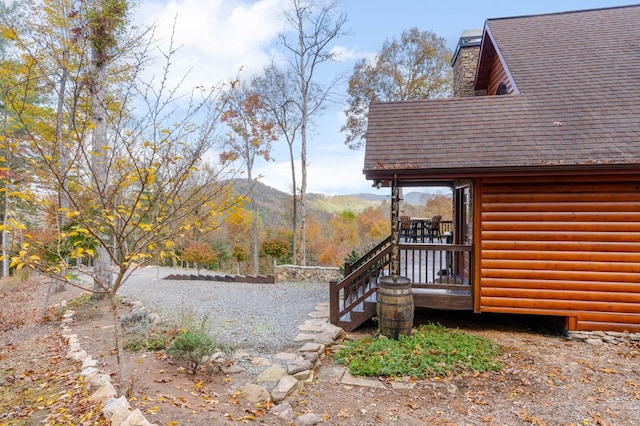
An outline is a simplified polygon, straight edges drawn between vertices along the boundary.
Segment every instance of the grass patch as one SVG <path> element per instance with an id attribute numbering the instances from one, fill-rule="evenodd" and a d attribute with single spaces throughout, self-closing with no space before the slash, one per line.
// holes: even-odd
<path id="1" fill-rule="evenodd" d="M 168 327 L 164 325 L 157 326 L 154 326 L 148 329 L 132 331 L 128 330 L 125 332 L 124 349 L 136 352 L 141 350 L 148 351 L 160 351 L 168 348 L 178 331 L 177 329 Z"/>
<path id="2" fill-rule="evenodd" d="M 106 299 L 98 300 L 93 300 L 91 292 L 68 301 L 67 302 L 65 307 L 60 307 L 57 313 L 61 315 L 68 309 L 74 311 L 74 320 L 80 322 L 86 320 L 91 320 L 102 315 L 101 305 L 105 307 L 108 302 Z"/>
<path id="3" fill-rule="evenodd" d="M 88 304 L 91 303 L 91 294 L 88 293 L 68 301 L 67 304 L 67 308 L 75 311 L 82 308 Z"/>
<path id="4" fill-rule="evenodd" d="M 500 353 L 498 345 L 486 339 L 448 329 L 438 324 L 421 325 L 411 336 L 400 335 L 398 341 L 384 337 L 365 339 L 348 343 L 347 347 L 338 351 L 335 356 L 336 362 L 348 365 L 351 374 L 363 376 L 409 377 L 422 378 L 433 376 L 445 376 L 475 372 L 499 371 L 504 365 L 499 360 Z"/>

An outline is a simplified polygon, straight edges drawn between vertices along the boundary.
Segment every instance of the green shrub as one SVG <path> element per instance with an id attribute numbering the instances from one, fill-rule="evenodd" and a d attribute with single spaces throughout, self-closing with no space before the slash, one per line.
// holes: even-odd
<path id="1" fill-rule="evenodd" d="M 208 357 L 213 354 L 216 348 L 212 339 L 202 330 L 186 330 L 179 333 L 172 342 L 168 349 L 168 353 L 173 357 L 180 360 L 186 360 L 189 364 L 191 368 L 191 374 L 196 374 L 199 365 Z"/>
<path id="2" fill-rule="evenodd" d="M 503 365 L 498 359 L 500 355 L 498 346 L 489 340 L 447 329 L 440 325 L 429 324 L 420 326 L 411 336 L 400 335 L 398 341 L 382 337 L 352 342 L 336 353 L 335 359 L 337 363 L 347 364 L 352 374 L 364 376 L 381 376 L 396 377 L 407 376 L 421 378 L 435 375 L 444 376 L 458 373 L 495 371 L 501 369 Z"/>

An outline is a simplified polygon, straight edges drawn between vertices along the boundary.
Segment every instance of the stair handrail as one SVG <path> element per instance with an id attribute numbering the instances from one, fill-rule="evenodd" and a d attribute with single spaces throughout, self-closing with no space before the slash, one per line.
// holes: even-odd
<path id="1" fill-rule="evenodd" d="M 392 237 L 390 236 L 367 253 L 351 265 L 351 271 L 341 281 L 334 280 L 330 281 L 330 322 L 336 324 L 341 317 L 364 301 L 377 291 L 377 286 L 372 286 L 367 287 L 366 283 L 370 282 L 371 277 L 378 277 L 381 271 L 390 266 L 390 255 L 392 247 Z M 340 310 L 340 295 L 343 290 L 345 303 Z"/>
<path id="2" fill-rule="evenodd" d="M 365 262 L 378 253 L 386 248 L 390 245 L 392 240 L 392 236 L 391 235 L 378 244 L 368 252 L 352 263 L 345 263 L 345 277 L 349 275 L 352 271 L 356 270 L 362 266 Z"/>

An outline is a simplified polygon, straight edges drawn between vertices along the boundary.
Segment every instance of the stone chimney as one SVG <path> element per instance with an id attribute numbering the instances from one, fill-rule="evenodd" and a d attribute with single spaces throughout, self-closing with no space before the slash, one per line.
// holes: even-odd
<path id="1" fill-rule="evenodd" d="M 460 97 L 474 96 L 484 94 L 474 90 L 475 79 L 479 56 L 483 30 L 479 29 L 473 30 L 464 30 L 461 36 L 452 58 L 453 76 L 453 97 Z"/>

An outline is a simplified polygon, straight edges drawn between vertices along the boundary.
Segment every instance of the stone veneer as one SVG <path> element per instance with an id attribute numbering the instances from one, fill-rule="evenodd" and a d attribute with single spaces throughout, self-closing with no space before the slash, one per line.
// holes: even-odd
<path id="1" fill-rule="evenodd" d="M 275 282 L 322 282 L 327 283 L 332 280 L 339 280 L 342 276 L 338 267 L 299 266 L 293 265 L 280 265 L 275 267 Z"/>
<path id="2" fill-rule="evenodd" d="M 476 96 L 477 94 L 474 88 L 476 69 L 479 57 L 480 50 L 480 46 L 468 46 L 460 49 L 456 58 L 456 61 L 453 65 L 453 93 L 455 97 L 463 97 Z"/>

